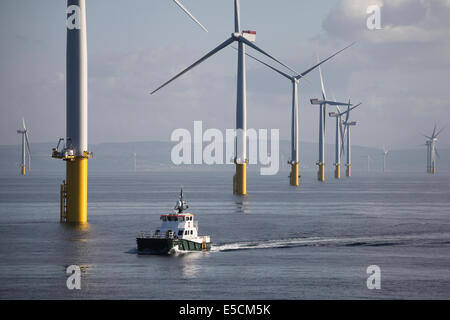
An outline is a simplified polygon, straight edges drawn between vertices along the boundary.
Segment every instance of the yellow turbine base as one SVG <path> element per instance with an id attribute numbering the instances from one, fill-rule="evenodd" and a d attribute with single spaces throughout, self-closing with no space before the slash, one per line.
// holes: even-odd
<path id="1" fill-rule="evenodd" d="M 247 182 L 246 175 L 246 163 L 242 163 L 244 164 L 236 164 L 236 172 L 233 178 L 233 193 L 239 195 L 245 195 L 247 194 L 246 189 Z"/>
<path id="2" fill-rule="evenodd" d="M 66 161 L 66 176 L 67 208 L 66 214 L 67 222 L 83 224 L 87 223 L 87 158 L 78 157 L 70 161 Z"/>
<path id="3" fill-rule="evenodd" d="M 351 175 L 351 165 L 347 165 L 346 174 L 347 177 L 350 177 Z"/>
<path id="4" fill-rule="evenodd" d="M 324 164 L 319 164 L 318 176 L 318 180 L 323 182 L 324 180 L 325 182 L 325 175 Z"/>
<path id="5" fill-rule="evenodd" d="M 294 186 L 298 186 L 299 184 L 299 164 L 298 162 L 296 163 L 292 163 L 291 166 L 290 181 L 290 185 Z"/>
<path id="6" fill-rule="evenodd" d="M 21 173 L 22 175 L 26 175 L 26 167 L 24 164 L 21 168 Z"/>
<path id="7" fill-rule="evenodd" d="M 341 175 L 340 164 L 336 164 L 335 167 L 335 177 L 336 179 L 340 179 L 341 177 Z"/>

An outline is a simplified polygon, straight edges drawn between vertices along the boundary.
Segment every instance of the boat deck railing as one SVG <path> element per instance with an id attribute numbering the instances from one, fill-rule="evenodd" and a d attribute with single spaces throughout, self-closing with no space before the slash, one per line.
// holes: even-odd
<path id="1" fill-rule="evenodd" d="M 177 239 L 178 237 L 173 233 L 165 234 L 167 233 L 150 233 L 140 232 L 138 236 L 138 238 L 142 238 L 157 239 Z"/>

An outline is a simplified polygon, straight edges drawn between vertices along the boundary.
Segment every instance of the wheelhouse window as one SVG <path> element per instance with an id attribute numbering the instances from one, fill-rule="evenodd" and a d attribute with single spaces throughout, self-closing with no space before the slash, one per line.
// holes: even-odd
<path id="1" fill-rule="evenodd" d="M 166 216 L 162 216 L 159 218 L 163 221 L 167 221 L 167 217 Z"/>
<path id="2" fill-rule="evenodd" d="M 179 230 L 178 232 L 178 236 L 184 235 L 183 234 L 183 230 Z"/>
<path id="3" fill-rule="evenodd" d="M 190 234 L 193 235 L 193 230 L 192 231 L 191 229 Z"/>

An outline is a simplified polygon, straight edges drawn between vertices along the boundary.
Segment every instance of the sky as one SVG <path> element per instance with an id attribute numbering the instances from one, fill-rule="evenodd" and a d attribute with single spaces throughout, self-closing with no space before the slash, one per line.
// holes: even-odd
<path id="1" fill-rule="evenodd" d="M 356 40 L 357 44 L 323 65 L 324 83 L 329 97 L 364 103 L 351 114 L 357 125 L 352 131 L 352 143 L 368 147 L 417 148 L 425 143 L 422 133 L 430 135 L 435 123 L 441 128 L 449 124 L 450 71 L 450 0 L 367 0 L 293 1 L 241 0 L 241 26 L 257 32 L 256 44 L 300 72 L 315 64 L 317 57 L 325 57 Z M 236 92 L 236 52 L 231 48 L 226 48 L 155 94 L 150 96 L 151 91 L 222 42 L 233 32 L 233 0 L 182 0 L 183 4 L 209 29 L 207 34 L 186 16 L 171 0 L 87 0 L 89 84 L 89 143 L 169 140 L 172 131 L 178 128 L 193 130 L 193 120 L 202 120 L 204 128 L 232 129 L 235 124 Z M 1 0 L 0 8 L 0 145 L 17 144 L 21 139 L 16 132 L 24 116 L 30 133 L 30 142 L 56 142 L 65 135 L 65 90 L 66 2 L 59 0 Z M 247 58 L 247 107 L 249 128 L 280 129 L 280 139 L 290 138 L 291 83 L 258 63 Z M 318 72 L 312 72 L 300 86 L 300 141 L 315 142 L 318 138 L 318 108 L 309 104 L 309 99 L 321 96 Z M 381 30 L 369 30 L 366 25 L 368 5 L 381 6 Z M 450 148 L 450 127 L 439 136 L 439 148 Z M 326 129 L 326 143 L 334 143 L 334 120 L 328 119 Z"/>

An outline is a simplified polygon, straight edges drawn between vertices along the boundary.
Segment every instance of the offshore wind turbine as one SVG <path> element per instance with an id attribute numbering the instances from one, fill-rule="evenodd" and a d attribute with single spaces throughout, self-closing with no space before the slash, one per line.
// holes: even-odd
<path id="1" fill-rule="evenodd" d="M 345 121 L 344 124 L 347 137 L 347 143 L 346 162 L 346 168 L 347 166 L 346 172 L 346 176 L 349 177 L 351 176 L 351 141 L 350 128 L 351 126 L 355 126 L 357 124 L 356 121 L 351 121 L 353 122 L 347 121 Z"/>
<path id="2" fill-rule="evenodd" d="M 68 0 L 66 9 L 67 19 L 66 75 L 66 132 L 65 145 L 61 150 L 57 150 L 62 139 L 58 142 L 58 146 L 52 150 L 52 158 L 63 159 L 66 163 L 66 179 L 61 186 L 60 201 L 60 221 L 81 224 L 87 224 L 87 160 L 93 156 L 88 150 L 88 80 L 87 51 L 86 0 Z"/>
<path id="3" fill-rule="evenodd" d="M 327 58 L 319 62 L 315 65 L 306 70 L 301 73 L 296 72 L 296 75 L 290 75 L 270 65 L 247 53 L 246 55 L 266 66 L 291 81 L 292 85 L 291 132 L 291 158 L 288 162 L 291 166 L 290 181 L 290 185 L 299 186 L 299 120 L 298 116 L 299 112 L 298 100 L 298 87 L 300 80 L 306 76 L 309 73 L 318 67 L 338 54 L 353 45 L 353 43 L 336 52 Z"/>
<path id="4" fill-rule="evenodd" d="M 437 125 L 435 124 L 433 131 L 433 133 L 429 136 L 424 135 L 428 140 L 426 141 L 427 149 L 427 172 L 431 174 L 435 174 L 436 172 L 436 157 L 439 157 L 439 153 L 437 152 L 436 145 L 438 139 L 437 138 L 439 135 L 444 129 L 444 128 L 437 130 Z"/>
<path id="5" fill-rule="evenodd" d="M 370 167 L 371 159 L 370 155 L 365 156 L 363 157 L 367 159 L 367 172 L 370 173 Z"/>
<path id="6" fill-rule="evenodd" d="M 361 105 L 360 103 L 345 111 L 341 112 L 338 104 L 337 107 L 337 112 L 330 112 L 328 116 L 336 118 L 336 125 L 335 148 L 335 164 L 334 162 L 335 170 L 335 178 L 340 180 L 341 174 L 340 166 L 341 159 L 341 155 L 343 151 L 344 139 L 343 129 L 343 125 L 342 116 Z M 349 100 L 348 106 L 351 105 Z"/>
<path id="7" fill-rule="evenodd" d="M 237 84 L 236 120 L 236 127 L 237 133 L 235 139 L 235 153 L 234 162 L 236 166 L 236 172 L 233 178 L 233 194 L 246 195 L 247 182 L 246 167 L 248 161 L 247 156 L 247 145 L 246 141 L 247 121 L 246 92 L 246 80 L 245 53 L 246 45 L 256 50 L 289 69 L 290 68 L 257 46 L 251 42 L 255 40 L 256 32 L 252 31 L 242 31 L 240 24 L 240 13 L 239 0 L 234 0 L 234 31 L 228 39 L 227 39 L 194 63 L 151 92 L 153 94 L 171 82 L 209 58 L 229 45 L 234 42 L 238 42 Z"/>
<path id="8" fill-rule="evenodd" d="M 205 32 L 209 32 L 208 31 L 198 20 L 198 19 L 193 16 L 183 5 L 179 0 L 172 0 L 191 18 L 194 22 L 196 22 Z"/>
<path id="9" fill-rule="evenodd" d="M 356 126 L 356 121 L 349 121 L 350 115 L 350 111 L 354 108 L 350 108 L 350 106 L 347 107 L 346 118 L 344 122 L 343 121 L 344 129 L 344 135 L 347 134 L 347 144 L 346 165 L 346 176 L 349 177 L 351 176 L 351 142 L 350 127 L 352 126 Z M 357 106 L 361 105 L 361 103 L 354 107 L 356 108 Z"/>
<path id="10" fill-rule="evenodd" d="M 60 139 L 56 148 L 52 149 L 52 157 L 66 161 L 66 178 L 60 188 L 60 221 L 82 224 L 87 224 L 87 160 L 92 157 L 92 153 L 88 151 L 88 81 L 87 48 L 86 5 L 86 0 L 67 0 L 66 14 L 67 24 L 66 67 L 66 131 L 65 146 L 59 151 L 60 142 L 65 138 Z"/>
<path id="11" fill-rule="evenodd" d="M 30 169 L 31 159 L 31 153 L 29 143 L 28 135 L 28 131 L 26 127 L 24 117 L 22 120 L 22 129 L 17 130 L 17 133 L 22 135 L 22 143 L 21 150 L 22 148 L 21 167 L 21 173 L 22 175 L 26 175 L 27 160 L 28 158 L 28 169 Z"/>
<path id="12" fill-rule="evenodd" d="M 319 65 L 319 70 L 321 86 L 322 96 L 322 101 L 316 98 L 310 99 L 311 105 L 320 105 L 319 112 L 319 159 L 317 163 L 318 167 L 319 167 L 318 172 L 318 180 L 323 182 L 325 179 L 325 131 L 326 107 L 327 105 L 338 106 L 346 106 L 350 107 L 352 105 L 349 103 L 339 102 L 328 100 L 327 99 L 321 69 Z"/>
<path id="13" fill-rule="evenodd" d="M 386 172 L 386 162 L 387 156 L 390 151 L 391 150 L 388 150 L 384 145 L 383 148 L 383 172 Z"/>

